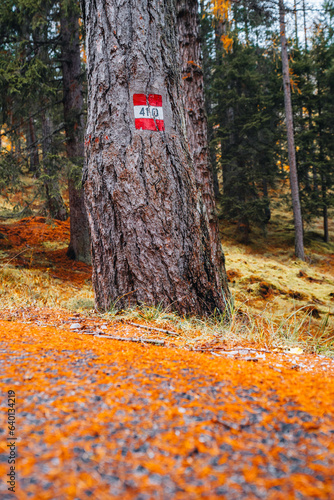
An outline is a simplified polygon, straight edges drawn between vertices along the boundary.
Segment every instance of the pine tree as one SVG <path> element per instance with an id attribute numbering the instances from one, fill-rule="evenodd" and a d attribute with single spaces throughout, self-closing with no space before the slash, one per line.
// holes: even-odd
<path id="1" fill-rule="evenodd" d="M 84 0 L 88 73 L 88 119 L 86 135 L 86 165 L 84 183 L 92 242 L 93 282 L 97 306 L 105 310 L 117 303 L 117 307 L 139 303 L 158 304 L 175 309 L 181 313 L 209 314 L 216 310 L 225 311 L 229 295 L 225 273 L 211 252 L 209 227 L 197 192 L 193 165 L 187 148 L 178 59 L 174 5 L 172 0 L 157 4 L 138 1 L 134 4 L 125 4 L 120 0 L 107 2 Z"/>
<path id="2" fill-rule="evenodd" d="M 319 191 L 317 192 L 323 219 L 324 241 L 329 243 L 329 231 L 328 210 L 333 204 L 334 168 L 333 126 L 334 112 L 334 101 L 333 97 L 334 83 L 333 77 L 334 73 L 334 57 L 333 30 L 327 27 L 324 21 L 316 25 L 312 45 L 313 73 L 315 84 L 315 93 L 314 102 L 315 106 L 314 113 L 314 127 L 317 138 L 317 148 L 315 156 L 316 167 L 319 175 Z"/>
<path id="3" fill-rule="evenodd" d="M 293 117 L 291 97 L 291 93 L 290 76 L 286 36 L 285 31 L 285 8 L 283 0 L 279 0 L 280 29 L 281 49 L 282 63 L 283 81 L 286 124 L 289 162 L 290 184 L 294 218 L 295 238 L 295 255 L 302 260 L 305 260 L 303 236 L 303 224 L 300 201 L 298 178 L 295 147 Z"/>
<path id="4" fill-rule="evenodd" d="M 85 213 L 81 184 L 83 157 L 84 114 L 83 83 L 85 79 L 85 73 L 80 60 L 79 19 L 80 10 L 76 0 L 49 1 L 32 3 L 21 0 L 17 2 L 10 0 L 0 7 L 1 28 L 0 41 L 3 50 L 0 56 L 0 83 L 2 91 L 2 122 L 13 144 L 18 144 L 23 132 L 25 139 L 19 153 L 17 147 L 11 153 L 12 159 L 16 158 L 16 179 L 19 175 L 22 166 L 38 179 L 37 184 L 43 186 L 43 192 L 46 199 L 45 208 L 47 214 L 53 218 L 65 220 L 68 215 L 61 193 L 61 185 L 68 174 L 71 234 L 68 254 L 74 259 L 90 262 L 90 247 L 88 225 Z M 2 165 L 7 165 L 6 155 L 2 155 Z M 6 56 L 2 62 L 2 56 L 5 51 Z M 66 142 L 63 135 L 65 129 Z"/>
<path id="5" fill-rule="evenodd" d="M 67 255 L 76 260 L 90 263 L 91 259 L 90 252 L 90 239 L 88 221 L 84 201 L 84 195 L 81 182 L 84 154 L 84 109 L 83 82 L 84 74 L 81 63 L 79 32 L 79 7 L 75 0 L 63 1 L 60 6 L 61 48 L 64 116 L 66 136 L 66 153 L 72 167 L 69 176 L 68 182 L 70 209 L 70 242 Z"/>
<path id="6" fill-rule="evenodd" d="M 255 17 L 250 20 L 246 9 L 235 6 L 233 14 L 235 24 L 232 48 L 225 52 L 215 67 L 211 95 L 214 105 L 211 117 L 214 133 L 213 143 L 222 173 L 223 194 L 222 198 L 223 216 L 238 222 L 238 234 L 244 242 L 248 241 L 251 224 L 257 224 L 265 230 L 266 225 L 270 218 L 268 187 L 274 182 L 277 172 L 275 149 L 280 130 L 278 126 L 280 121 L 279 85 L 273 62 L 270 56 L 270 48 L 260 48 L 256 36 L 252 39 L 251 28 L 258 26 L 259 20 Z M 242 36 L 245 31 L 241 26 L 247 23 L 248 43 L 243 43 Z"/>
<path id="7" fill-rule="evenodd" d="M 334 108 L 332 94 L 331 73 L 333 66 L 333 31 L 330 26 L 329 8 L 325 6 L 323 18 L 313 26 L 313 34 L 309 39 L 308 50 L 295 50 L 292 55 L 294 79 L 297 78 L 297 91 L 293 93 L 293 98 L 296 126 L 297 163 L 302 187 L 301 198 L 305 220 L 310 221 L 316 217 L 323 216 L 324 238 L 325 243 L 329 241 L 328 211 L 333 204 L 332 190 L 333 184 L 333 129 L 332 125 Z"/>
<path id="8" fill-rule="evenodd" d="M 59 114 L 59 74 L 57 66 L 57 36 L 54 32 L 54 10 L 52 2 L 39 2 L 33 5 L 23 0 L 16 2 L 10 0 L 1 5 L 0 10 L 1 28 L 0 41 L 5 57 L 1 63 L 1 86 L 3 91 L 2 122 L 7 136 L 13 145 L 12 152 L 21 168 L 24 164 L 35 173 L 43 187 L 46 200 L 46 209 L 50 216 L 64 220 L 67 216 L 65 205 L 60 192 L 59 179 L 63 163 L 59 157 L 59 146 L 62 142 L 60 132 L 63 128 Z M 21 141 L 24 133 L 28 135 L 28 143 Z"/>

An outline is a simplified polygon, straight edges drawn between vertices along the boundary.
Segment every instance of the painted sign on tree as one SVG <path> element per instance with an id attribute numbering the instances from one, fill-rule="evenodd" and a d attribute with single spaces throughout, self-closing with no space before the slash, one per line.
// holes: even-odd
<path id="1" fill-rule="evenodd" d="M 144 94 L 134 94 L 133 97 L 134 110 L 135 124 L 135 128 L 140 130 L 163 131 L 165 130 L 163 112 L 162 100 L 162 96 L 157 94 L 150 94 L 147 96 Z"/>

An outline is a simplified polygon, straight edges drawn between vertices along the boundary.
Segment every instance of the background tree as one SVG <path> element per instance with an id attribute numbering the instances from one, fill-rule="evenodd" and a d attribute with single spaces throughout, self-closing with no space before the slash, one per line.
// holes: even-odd
<path id="1" fill-rule="evenodd" d="M 182 84 L 182 92 L 185 111 L 186 128 L 189 151 L 194 164 L 196 181 L 203 199 L 209 223 L 211 238 L 211 247 L 218 262 L 222 260 L 221 244 L 219 237 L 218 222 L 215 205 L 213 174 L 209 156 L 207 118 L 205 109 L 203 72 L 199 28 L 199 6 L 197 0 L 177 0 L 177 21 Z"/>
<path id="2" fill-rule="evenodd" d="M 70 242 L 67 255 L 74 259 L 89 263 L 91 261 L 89 227 L 85 209 L 83 191 L 81 182 L 84 154 L 84 119 L 83 80 L 84 76 L 81 62 L 79 32 L 79 7 L 76 1 L 71 0 L 67 2 L 63 0 L 60 13 L 61 41 L 61 56 L 62 64 L 64 117 L 66 136 L 66 153 L 72 167 L 69 174 L 68 182 L 70 209 Z"/>
<path id="3" fill-rule="evenodd" d="M 285 113 L 287 133 L 288 151 L 289 162 L 290 182 L 294 219 L 295 237 L 295 250 L 296 256 L 302 260 L 305 260 L 303 236 L 303 224 L 300 201 L 299 190 L 298 177 L 296 161 L 294 134 L 293 117 L 291 97 L 290 76 L 287 46 L 287 41 L 285 31 L 285 8 L 283 0 L 279 0 L 280 29 L 281 49 L 282 60 L 283 82 L 284 93 Z"/>
<path id="4" fill-rule="evenodd" d="M 60 191 L 59 180 L 62 162 L 58 159 L 59 147 L 63 125 L 59 113 L 59 72 L 57 68 L 57 35 L 52 34 L 54 18 L 53 4 L 46 2 L 34 5 L 24 0 L 18 2 L 7 2 L 1 6 L 0 11 L 2 33 L 0 39 L 3 51 L 6 55 L 1 65 L 1 83 L 3 90 L 2 115 L 5 132 L 14 146 L 16 163 L 21 167 L 26 167 L 38 177 L 40 186 L 45 198 L 45 210 L 51 217 L 62 220 L 67 218 L 66 208 Z M 26 140 L 27 125 L 29 125 L 28 142 Z"/>
<path id="5" fill-rule="evenodd" d="M 287 13 L 293 23 L 289 34 L 295 39 L 285 37 L 285 87 L 290 90 L 292 105 L 289 124 L 289 142 L 283 134 L 285 110 L 283 95 L 281 56 L 279 49 L 280 31 L 278 2 L 257 1 L 233 3 L 228 19 L 224 18 L 223 27 L 217 28 L 220 18 L 216 12 L 219 1 L 215 1 L 213 11 L 210 3 L 203 0 L 201 6 L 205 72 L 206 104 L 209 116 L 209 130 L 212 160 L 216 167 L 219 189 L 221 216 L 237 222 L 239 238 L 247 241 L 251 225 L 258 225 L 264 228 L 270 217 L 270 188 L 274 186 L 276 181 L 284 180 L 291 164 L 288 157 L 289 146 L 291 155 L 291 122 L 295 124 L 293 131 L 297 147 L 293 179 L 299 178 L 299 183 L 294 182 L 293 200 L 287 198 L 285 188 L 281 193 L 281 199 L 287 200 L 290 208 L 301 195 L 303 213 L 307 222 L 322 214 L 324 222 L 324 237 L 328 239 L 326 220 L 332 202 L 331 149 L 323 144 L 331 144 L 330 115 L 330 57 L 325 56 L 331 51 L 329 6 L 323 9 L 328 13 L 328 19 L 319 32 L 319 25 L 314 32 L 325 33 L 328 41 L 326 50 L 316 49 L 315 35 L 311 41 L 309 26 L 307 30 L 308 43 L 305 44 L 298 28 L 298 22 L 306 27 L 306 16 L 297 18 L 290 9 Z M 299 201 L 299 237 L 299 242 L 303 240 L 301 213 Z M 320 94 L 325 97 L 319 113 Z M 315 71 L 317 55 L 319 69 L 317 75 Z M 320 114 L 324 117 L 320 133 Z M 320 83 L 321 93 L 316 86 L 318 79 Z M 307 12 L 308 7 L 303 4 L 303 12 Z M 218 31 L 222 33 L 219 44 Z M 320 148 L 320 136 L 324 139 Z M 298 256 L 304 255 L 296 249 Z M 319 151 L 323 151 L 321 160 Z"/>
<path id="6" fill-rule="evenodd" d="M 281 136 L 280 118 L 281 106 L 280 102 L 282 98 L 277 70 L 277 51 L 274 46 L 272 33 L 266 33 L 266 37 L 259 41 L 258 26 L 262 32 L 269 27 L 269 21 L 262 13 L 250 11 L 247 4 L 234 4 L 233 9 L 233 23 L 228 25 L 225 20 L 225 32 L 223 36 L 219 56 L 211 49 L 211 67 L 209 72 L 211 76 L 207 86 L 210 108 L 211 148 L 219 171 L 221 216 L 238 222 L 238 235 L 244 242 L 248 241 L 251 224 L 257 224 L 265 231 L 266 225 L 270 218 L 268 190 L 273 185 L 278 174 L 277 167 L 277 143 Z M 206 22 L 207 12 L 202 22 Z M 247 40 L 245 44 L 245 32 Z"/>
<path id="7" fill-rule="evenodd" d="M 323 217 L 323 237 L 325 242 L 329 242 L 329 211 L 333 204 L 333 139 L 333 102 L 332 93 L 333 85 L 332 81 L 333 63 L 333 30 L 331 26 L 331 4 L 325 3 L 320 18 L 314 21 L 309 36 L 309 42 L 305 48 L 294 48 L 291 52 L 291 67 L 295 84 L 295 90 L 292 95 L 293 109 L 294 113 L 297 156 L 297 165 L 301 188 L 301 200 L 303 212 L 303 216 L 307 223 L 316 217 Z"/>
<path id="8" fill-rule="evenodd" d="M 90 246 L 88 224 L 85 212 L 81 183 L 84 147 L 83 143 L 85 111 L 83 93 L 83 84 L 85 80 L 85 72 L 80 58 L 79 21 L 80 10 L 76 0 L 70 0 L 38 2 L 34 4 L 26 0 L 10 0 L 1 6 L 0 11 L 1 24 L 0 41 L 2 50 L 0 58 L 0 83 L 2 91 L 2 101 L 1 105 L 4 134 L 9 137 L 12 145 L 20 144 L 20 148 L 15 146 L 11 152 L 12 170 L 16 164 L 17 174 L 31 172 L 37 180 L 35 186 L 45 198 L 45 214 L 55 219 L 64 220 L 68 218 L 68 211 L 65 205 L 61 190 L 68 175 L 68 183 L 71 232 L 68 255 L 75 259 L 90 262 Z M 8 153 L 2 155 L 2 166 L 6 169 Z"/>

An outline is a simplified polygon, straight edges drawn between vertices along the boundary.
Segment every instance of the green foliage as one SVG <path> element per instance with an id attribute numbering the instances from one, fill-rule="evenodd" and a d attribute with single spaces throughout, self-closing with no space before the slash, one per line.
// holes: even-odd
<path id="1" fill-rule="evenodd" d="M 37 179 L 37 183 L 44 186 L 44 196 L 55 195 L 60 201 L 59 181 L 64 175 L 68 175 L 79 186 L 81 182 L 82 158 L 72 158 L 70 163 L 66 158 L 65 143 L 65 123 L 63 105 L 63 87 L 62 82 L 60 17 L 71 8 L 80 8 L 77 0 L 66 0 L 62 2 L 33 0 L 4 0 L 0 6 L 0 126 L 6 137 L 6 146 L 0 156 L 0 172 L 2 185 L 8 186 L 17 183 L 22 167 Z"/>
<path id="2" fill-rule="evenodd" d="M 301 195 L 304 217 L 307 221 L 318 216 L 323 216 L 325 222 L 328 218 L 328 211 L 334 204 L 333 188 L 334 184 L 334 143 L 333 139 L 334 125 L 334 46 L 333 29 L 331 23 L 333 7 L 328 4 L 324 9 L 322 17 L 313 24 L 312 43 L 309 51 L 294 49 L 292 56 L 292 66 L 298 86 L 293 96 L 296 130 L 297 159 L 300 175 Z M 326 230 L 324 236 L 326 240 Z"/>
<path id="3" fill-rule="evenodd" d="M 250 223 L 264 227 L 270 218 L 268 191 L 269 186 L 273 185 L 278 174 L 277 162 L 278 154 L 277 142 L 281 137 L 281 116 L 283 100 L 276 64 L 277 53 L 271 38 L 265 46 L 259 46 L 256 38 L 252 39 L 250 29 L 257 30 L 261 20 L 258 15 L 253 14 L 253 21 L 245 13 L 245 8 L 236 6 L 234 10 L 235 26 L 230 35 L 233 39 L 232 50 L 221 52 L 212 62 L 209 98 L 211 102 L 211 112 L 209 118 L 211 133 L 211 146 L 220 174 L 222 215 L 237 222 L 246 232 L 245 236 L 247 240 Z"/>
<path id="4" fill-rule="evenodd" d="M 76 189 L 80 189 L 82 186 L 82 172 L 83 158 L 72 158 L 73 162 L 67 159 L 66 162 L 66 167 L 65 171 L 68 178 L 74 181 L 75 187 Z"/>
<path id="5" fill-rule="evenodd" d="M 281 63 L 277 10 L 274 5 L 262 0 L 257 0 L 251 3 L 233 3 L 231 20 L 220 24 L 205 9 L 205 2 L 201 2 L 203 50 L 211 156 L 219 180 L 221 217 L 236 221 L 240 233 L 246 241 L 251 224 L 264 228 L 270 217 L 270 188 L 276 185 L 276 180 L 288 176 L 288 165 Z M 334 46 L 333 42 L 334 24 L 334 1 L 330 0 L 324 3 L 320 19 L 313 22 L 312 35 L 307 47 L 296 40 L 289 39 L 289 52 L 297 163 L 304 220 L 309 221 L 315 217 L 324 216 L 324 228 L 328 219 L 328 211 L 334 204 L 334 139 Z M 234 39 L 232 48 L 225 50 L 219 36 L 227 34 Z M 282 195 L 282 201 L 286 202 L 288 198 Z M 291 209 L 290 199 L 287 206 Z"/>
<path id="6" fill-rule="evenodd" d="M 18 186 L 21 171 L 20 168 L 20 164 L 15 156 L 12 151 L 8 151 L 3 149 L 0 155 L 0 193 L 4 190 L 8 190 L 12 186 Z"/>

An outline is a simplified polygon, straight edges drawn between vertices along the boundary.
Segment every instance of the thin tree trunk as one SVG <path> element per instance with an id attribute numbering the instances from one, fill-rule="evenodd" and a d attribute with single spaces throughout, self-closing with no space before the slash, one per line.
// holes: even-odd
<path id="1" fill-rule="evenodd" d="M 93 281 L 97 307 L 107 309 L 113 305 L 121 308 L 131 304 L 163 305 L 184 314 L 207 314 L 217 310 L 224 311 L 229 297 L 225 271 L 220 269 L 210 247 L 210 231 L 197 190 L 194 170 L 185 138 L 185 124 L 177 52 L 177 43 L 173 0 L 161 2 L 110 0 L 107 4 L 102 0 L 84 0 L 88 72 L 88 118 L 86 136 L 86 160 L 84 178 L 87 212 L 91 230 L 93 271 Z"/>
<path id="2" fill-rule="evenodd" d="M 218 177 L 217 164 L 216 159 L 214 154 L 210 150 L 210 160 L 212 167 L 213 185 L 214 197 L 217 201 L 220 195 L 219 182 Z M 208 142 L 210 139 L 210 134 L 208 134 Z"/>
<path id="3" fill-rule="evenodd" d="M 328 210 L 327 203 L 328 205 L 327 197 L 327 193 L 325 175 L 323 174 L 321 175 L 322 185 L 322 192 L 323 212 L 323 219 L 324 239 L 325 243 L 329 243 L 329 227 L 328 214 Z"/>
<path id="4" fill-rule="evenodd" d="M 55 161 L 52 156 L 52 126 L 51 119 L 48 113 L 43 111 L 41 115 L 42 125 L 42 132 L 43 136 L 42 141 L 43 171 L 43 177 L 42 175 L 46 197 L 46 209 L 51 218 L 63 221 L 67 219 L 67 213 L 65 204 L 60 191 L 58 176 L 58 165 L 55 165 Z"/>
<path id="5" fill-rule="evenodd" d="M 320 166 L 321 171 L 320 175 L 321 181 L 321 192 L 323 211 L 322 209 L 323 215 L 323 224 L 324 234 L 323 238 L 326 243 L 329 243 L 329 232 L 328 209 L 327 185 L 325 172 L 323 171 L 325 163 L 325 156 L 323 150 L 323 134 L 322 127 L 320 122 L 318 127 L 319 133 L 319 156 L 320 162 L 321 168 Z M 321 119 L 322 111 L 320 105 L 318 109 L 318 115 Z M 318 96 L 320 89 L 318 87 Z"/>
<path id="6" fill-rule="evenodd" d="M 30 153 L 30 166 L 29 170 L 32 172 L 36 172 L 38 170 L 39 164 L 38 146 L 36 143 L 36 138 L 34 122 L 33 118 L 29 115 L 28 128 L 28 132 Z"/>
<path id="7" fill-rule="evenodd" d="M 50 102 L 46 96 L 41 95 L 43 108 L 40 116 L 41 118 L 42 137 L 41 141 L 42 151 L 42 158 L 41 181 L 43 182 L 46 196 L 46 204 L 45 208 L 51 218 L 64 221 L 68 216 L 65 204 L 61 194 L 59 182 L 59 162 L 53 154 L 53 132 Z M 45 66 L 49 66 L 50 62 L 47 41 L 48 39 L 47 26 L 42 24 L 36 26 L 31 33 L 34 44 L 34 50 Z"/>
<path id="8" fill-rule="evenodd" d="M 201 30 L 200 35 L 201 42 L 203 75 L 203 88 L 209 88 L 211 83 L 211 70 L 210 72 L 211 64 L 210 55 L 211 49 L 207 45 L 205 27 L 200 25 Z M 214 198 L 217 200 L 220 194 L 219 187 L 217 163 L 216 156 L 213 149 L 209 147 L 209 161 L 211 166 L 213 181 Z M 212 102 L 208 94 L 204 100 L 206 116 L 207 115 L 211 114 Z M 207 7 L 205 4 L 204 0 L 200 0 L 200 16 L 203 20 L 207 15 Z M 212 124 L 210 127 L 207 122 L 207 141 L 209 146 L 213 136 Z"/>
<path id="9" fill-rule="evenodd" d="M 331 242 L 330 241 L 329 236 L 328 211 L 327 205 L 325 205 L 323 209 L 323 214 L 324 232 L 324 241 L 327 243 Z"/>
<path id="10" fill-rule="evenodd" d="M 294 0 L 294 14 L 295 32 L 295 41 L 297 49 L 299 45 L 298 34 L 298 24 L 297 13 L 297 9 L 296 0 Z"/>
<path id="11" fill-rule="evenodd" d="M 63 87 L 63 99 L 66 140 L 66 150 L 68 158 L 77 169 L 77 173 L 72 175 L 68 180 L 70 211 L 70 242 L 67 254 L 71 258 L 88 263 L 91 261 L 89 228 L 84 201 L 84 194 L 81 181 L 84 153 L 84 129 L 82 75 L 79 38 L 79 12 L 77 4 L 72 0 L 66 6 L 62 5 L 61 20 L 61 36 Z"/>
<path id="12" fill-rule="evenodd" d="M 295 236 L 295 251 L 296 257 L 305 260 L 303 237 L 303 225 L 300 202 L 299 195 L 298 179 L 296 163 L 296 159 L 294 137 L 293 117 L 292 110 L 291 95 L 287 42 L 285 32 L 285 9 L 283 0 L 279 0 L 280 22 L 280 32 L 282 59 L 283 81 L 287 135 L 290 177 L 290 183 L 294 218 Z"/>
<path id="13" fill-rule="evenodd" d="M 211 248 L 215 255 L 215 260 L 223 262 L 223 258 L 219 234 L 218 222 L 215 209 L 215 201 L 213 187 L 213 175 L 210 165 L 209 159 L 207 119 L 205 111 L 204 90 L 203 74 L 200 48 L 198 14 L 198 0 L 177 0 L 177 17 L 179 48 L 181 63 L 181 71 L 183 90 L 183 99 L 185 110 L 186 127 L 189 150 L 194 164 L 196 180 L 205 206 L 209 222 L 211 239 Z"/>
<path id="14" fill-rule="evenodd" d="M 304 41 L 305 51 L 306 53 L 308 49 L 307 38 L 307 34 L 306 17 L 306 13 L 305 0 L 303 0 L 303 15 L 304 33 Z"/>
<path id="15" fill-rule="evenodd" d="M 271 218 L 271 211 L 269 202 L 268 183 L 267 179 L 263 178 L 262 182 L 262 186 L 263 198 L 267 200 L 268 200 L 268 204 L 264 209 L 265 219 L 264 217 L 262 229 L 264 235 L 266 239 L 267 237 L 267 225 L 269 222 Z"/>
<path id="16" fill-rule="evenodd" d="M 316 193 L 318 190 L 318 181 L 317 170 L 315 165 L 311 166 L 312 170 L 313 189 Z M 309 106 L 308 111 L 308 130 L 313 133 L 314 125 L 313 127 L 312 110 Z M 310 148 L 311 157 L 312 159 L 315 153 L 314 150 L 314 146 L 311 141 Z"/>
<path id="17" fill-rule="evenodd" d="M 222 37 L 226 30 L 225 22 L 220 18 L 216 17 L 214 19 L 214 32 L 215 38 L 216 64 L 219 65 L 221 64 L 222 53 L 223 49 Z"/>

